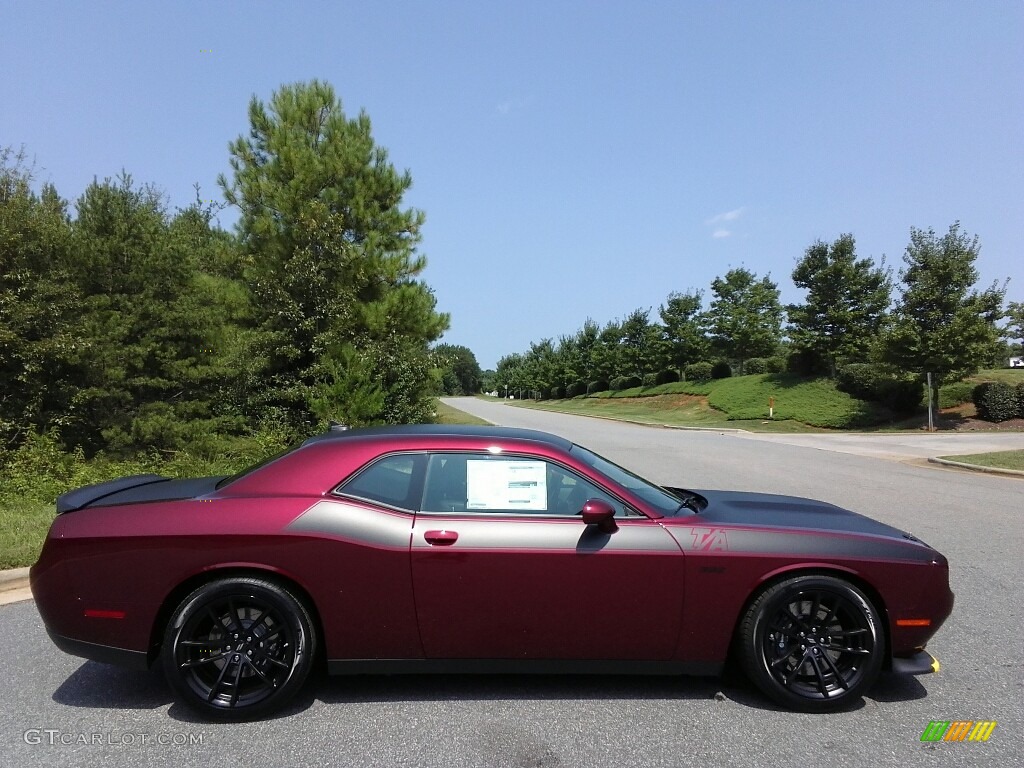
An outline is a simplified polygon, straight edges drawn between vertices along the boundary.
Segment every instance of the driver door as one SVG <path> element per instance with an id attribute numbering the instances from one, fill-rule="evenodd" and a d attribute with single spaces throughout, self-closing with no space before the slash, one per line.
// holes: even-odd
<path id="1" fill-rule="evenodd" d="M 418 622 L 427 659 L 670 659 L 680 632 L 684 571 L 682 554 L 674 539 L 655 521 L 626 508 L 622 502 L 595 481 L 550 460 L 533 457 L 468 453 L 437 453 L 430 456 L 421 511 L 416 513 L 411 546 L 412 575 Z M 587 498 L 606 498 L 616 509 L 617 530 L 606 534 L 584 524 L 578 514 Z"/>

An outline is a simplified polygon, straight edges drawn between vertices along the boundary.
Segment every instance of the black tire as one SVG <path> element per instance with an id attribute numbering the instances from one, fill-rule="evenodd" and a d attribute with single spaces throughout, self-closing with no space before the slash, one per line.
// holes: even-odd
<path id="1" fill-rule="evenodd" d="M 858 701 L 877 679 L 883 665 L 886 643 L 878 612 L 864 593 L 843 579 L 827 576 L 802 576 L 783 581 L 768 588 L 753 601 L 740 624 L 739 633 L 741 662 L 745 673 L 762 692 L 787 708 L 809 712 L 826 712 L 845 708 Z"/>
<path id="2" fill-rule="evenodd" d="M 313 622 L 305 606 L 284 588 L 271 582 L 254 578 L 232 578 L 210 582 L 197 589 L 180 604 L 167 626 L 162 647 L 163 663 L 167 679 L 182 701 L 209 719 L 238 721 L 255 718 L 279 709 L 297 693 L 307 678 L 314 660 L 316 640 Z"/>

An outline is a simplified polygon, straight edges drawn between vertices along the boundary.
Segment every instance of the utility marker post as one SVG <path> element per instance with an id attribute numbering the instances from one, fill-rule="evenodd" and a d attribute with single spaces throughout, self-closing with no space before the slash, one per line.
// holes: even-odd
<path id="1" fill-rule="evenodd" d="M 928 394 L 928 431 L 930 432 L 935 431 L 934 425 L 933 408 L 932 373 L 928 371 L 926 375 Z"/>

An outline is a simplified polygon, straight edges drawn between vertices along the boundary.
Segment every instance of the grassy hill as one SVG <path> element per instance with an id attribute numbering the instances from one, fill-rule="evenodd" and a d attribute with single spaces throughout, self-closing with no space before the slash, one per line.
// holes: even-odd
<path id="1" fill-rule="evenodd" d="M 895 415 L 882 405 L 858 399 L 837 390 L 833 381 L 825 378 L 808 379 L 789 374 L 761 374 L 727 378 L 708 382 L 678 382 L 656 386 L 601 392 L 569 399 L 521 403 L 526 406 L 573 413 L 621 418 L 650 423 L 705 427 L 734 427 L 770 431 L 813 431 L 817 429 L 845 429 L 900 426 L 907 428 L 916 425 Z M 983 381 L 1003 381 L 1014 384 L 1024 381 L 1024 369 L 991 369 L 981 371 L 966 381 L 947 384 L 940 392 L 940 407 L 951 409 L 970 402 L 972 387 Z M 769 399 L 774 400 L 774 417 L 768 420 Z M 973 404 L 965 407 L 973 416 Z"/>
<path id="2" fill-rule="evenodd" d="M 759 374 L 704 382 L 680 382 L 651 387 L 641 387 L 613 392 L 605 392 L 564 400 L 526 403 L 531 406 L 591 415 L 604 415 L 657 423 L 700 426 L 724 426 L 805 432 L 807 426 L 822 428 L 851 428 L 893 423 L 893 414 L 881 406 L 856 399 L 836 389 L 834 383 L 827 379 L 805 379 L 789 374 Z M 768 421 L 770 399 L 774 399 L 774 419 Z"/>

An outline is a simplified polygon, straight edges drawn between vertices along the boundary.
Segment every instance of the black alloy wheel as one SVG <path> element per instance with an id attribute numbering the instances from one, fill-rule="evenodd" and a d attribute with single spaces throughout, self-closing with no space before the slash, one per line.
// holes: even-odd
<path id="1" fill-rule="evenodd" d="M 210 719 L 225 720 L 244 720 L 266 714 L 281 707 L 299 690 L 309 674 L 315 651 L 315 634 L 309 613 L 299 600 L 279 585 L 256 578 L 235 578 L 215 581 L 202 586 L 184 600 L 174 614 L 166 629 L 163 646 L 164 667 L 168 680 L 184 702 Z"/>
<path id="2" fill-rule="evenodd" d="M 865 594 L 845 580 L 828 576 L 803 576 L 781 582 L 765 590 L 751 605 L 740 625 L 741 658 L 746 675 L 768 696 L 788 708 L 811 712 L 835 711 L 855 703 L 877 679 L 884 660 L 885 640 L 879 614 Z"/>

